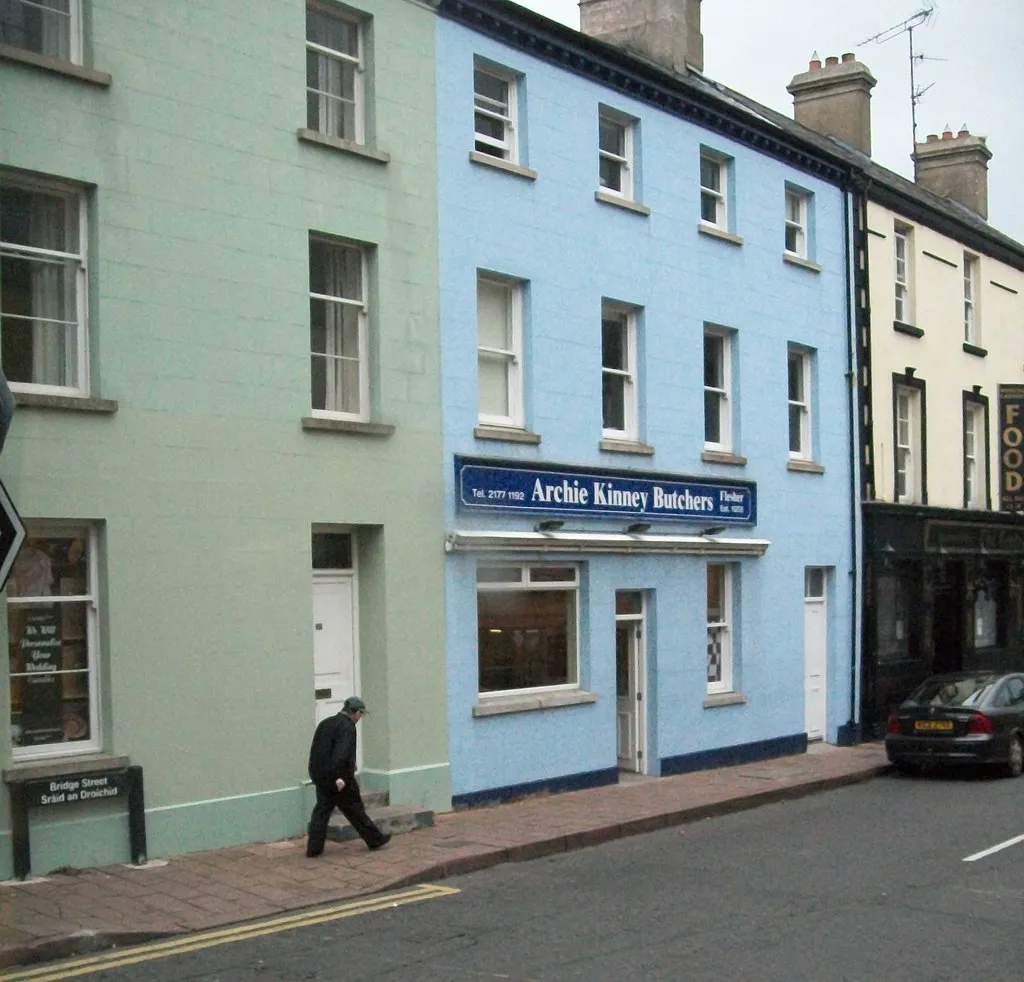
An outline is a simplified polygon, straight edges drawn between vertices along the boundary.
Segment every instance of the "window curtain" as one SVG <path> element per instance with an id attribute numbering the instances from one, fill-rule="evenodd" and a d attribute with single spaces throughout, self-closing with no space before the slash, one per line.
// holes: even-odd
<path id="1" fill-rule="evenodd" d="M 76 385 L 75 370 L 76 352 L 75 337 L 77 316 L 75 291 L 76 275 L 75 262 L 71 260 L 39 256 L 33 258 L 31 265 L 33 383 L 66 387 Z M 64 199 L 34 193 L 30 198 L 29 237 L 33 247 L 61 252 L 69 251 L 68 204 Z"/>

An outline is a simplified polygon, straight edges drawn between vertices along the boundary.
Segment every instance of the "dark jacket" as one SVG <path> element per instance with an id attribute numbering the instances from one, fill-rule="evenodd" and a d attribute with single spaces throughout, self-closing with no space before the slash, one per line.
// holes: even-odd
<path id="1" fill-rule="evenodd" d="M 347 783 L 351 782 L 355 775 L 357 738 L 355 722 L 344 712 L 340 712 L 324 720 L 317 726 L 311 744 L 308 766 L 308 772 L 312 782 L 320 784 L 330 784 L 340 777 Z"/>

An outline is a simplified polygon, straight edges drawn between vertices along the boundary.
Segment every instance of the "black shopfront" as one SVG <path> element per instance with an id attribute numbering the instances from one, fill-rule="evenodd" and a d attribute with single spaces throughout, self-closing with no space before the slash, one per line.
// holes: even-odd
<path id="1" fill-rule="evenodd" d="M 1024 667 L 1024 515 L 875 503 L 864 503 L 864 603 L 861 702 L 862 733 L 867 738 L 883 734 L 886 716 L 919 682 L 934 672 L 990 667 L 999 669 Z"/>

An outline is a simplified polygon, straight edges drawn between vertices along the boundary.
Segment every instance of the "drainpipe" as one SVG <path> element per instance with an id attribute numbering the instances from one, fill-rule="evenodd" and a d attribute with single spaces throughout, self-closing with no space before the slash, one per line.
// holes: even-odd
<path id="1" fill-rule="evenodd" d="M 844 189 L 844 241 L 846 265 L 848 272 L 846 299 L 847 331 L 849 448 L 850 458 L 850 514 L 851 558 L 853 565 L 851 572 L 851 615 L 850 713 L 848 722 L 838 731 L 837 742 L 841 745 L 853 745 L 861 740 L 857 697 L 859 668 L 860 605 L 861 555 L 859 472 L 860 458 L 859 423 L 857 413 L 858 398 L 857 351 L 858 340 L 854 296 L 860 285 L 859 268 L 854 260 L 856 253 L 852 246 L 850 207 L 854 189 Z"/>

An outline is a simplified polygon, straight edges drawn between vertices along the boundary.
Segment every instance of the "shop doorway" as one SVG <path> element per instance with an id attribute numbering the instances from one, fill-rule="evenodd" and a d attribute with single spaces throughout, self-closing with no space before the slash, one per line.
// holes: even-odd
<path id="1" fill-rule="evenodd" d="M 618 591 L 616 595 L 615 636 L 616 664 L 616 680 L 617 764 L 620 769 L 641 774 L 646 772 L 645 649 L 645 607 L 644 594 L 639 591 Z"/>
<path id="2" fill-rule="evenodd" d="M 964 563 L 960 561 L 950 561 L 940 568 L 934 581 L 933 608 L 933 662 L 932 671 L 936 673 L 961 671 L 963 667 L 963 653 L 966 641 L 965 626 L 965 615 L 966 591 Z"/>
<path id="3" fill-rule="evenodd" d="M 826 599 L 827 569 L 820 567 L 806 567 L 804 590 L 804 646 L 805 668 L 805 728 L 808 741 L 823 740 L 825 736 L 827 708 L 826 674 L 827 664 L 827 603 Z"/>

